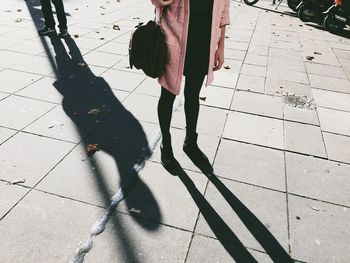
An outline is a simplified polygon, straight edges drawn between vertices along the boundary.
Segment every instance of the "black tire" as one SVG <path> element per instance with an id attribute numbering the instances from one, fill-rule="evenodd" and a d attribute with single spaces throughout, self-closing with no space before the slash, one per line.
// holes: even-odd
<path id="1" fill-rule="evenodd" d="M 297 7 L 300 3 L 300 0 L 287 0 L 287 4 L 289 8 L 296 12 L 297 11 Z"/>
<path id="2" fill-rule="evenodd" d="M 343 24 L 335 19 L 333 15 L 329 14 L 324 18 L 324 26 L 328 31 L 332 33 L 336 33 L 343 29 L 345 26 L 345 24 Z"/>
<path id="3" fill-rule="evenodd" d="M 260 0 L 244 0 L 245 4 L 250 5 L 250 6 L 255 4 Z"/>
<path id="4" fill-rule="evenodd" d="M 306 22 L 310 22 L 314 20 L 316 18 L 313 16 L 309 16 L 307 13 L 308 10 L 310 10 L 310 7 L 308 5 L 302 4 L 299 9 L 298 12 L 298 17 L 299 17 L 301 21 Z"/>

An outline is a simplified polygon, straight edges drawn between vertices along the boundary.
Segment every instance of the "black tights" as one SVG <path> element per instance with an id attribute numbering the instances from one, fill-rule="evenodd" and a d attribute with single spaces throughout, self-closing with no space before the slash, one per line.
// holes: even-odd
<path id="1" fill-rule="evenodd" d="M 185 87 L 184 91 L 185 103 L 186 129 L 186 136 L 195 136 L 196 132 L 199 112 L 199 95 L 203 82 L 205 75 L 197 74 L 199 75 L 186 76 Z M 161 94 L 158 104 L 158 117 L 161 131 L 162 135 L 162 142 L 163 146 L 171 146 L 170 126 L 172 115 L 173 105 L 176 95 L 175 95 L 162 87 Z"/>

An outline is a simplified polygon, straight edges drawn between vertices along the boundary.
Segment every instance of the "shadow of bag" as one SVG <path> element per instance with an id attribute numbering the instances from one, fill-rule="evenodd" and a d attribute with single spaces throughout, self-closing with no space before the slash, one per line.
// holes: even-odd
<path id="1" fill-rule="evenodd" d="M 159 24 L 151 20 L 145 25 L 140 26 L 135 30 L 131 36 L 129 46 L 129 59 L 130 67 L 133 68 L 133 66 L 138 69 L 142 69 L 145 74 L 150 77 L 155 78 L 160 77 L 165 71 L 165 67 L 168 61 L 168 51 L 167 46 L 165 40 L 165 36 Z M 160 18 L 160 23 L 161 21 L 162 15 Z"/>

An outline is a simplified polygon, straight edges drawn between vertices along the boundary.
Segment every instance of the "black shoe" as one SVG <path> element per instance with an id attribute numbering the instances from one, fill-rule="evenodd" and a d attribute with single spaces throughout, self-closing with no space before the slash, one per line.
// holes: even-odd
<path id="1" fill-rule="evenodd" d="M 59 37 L 64 38 L 69 36 L 68 32 L 66 28 L 62 29 L 60 29 L 60 31 L 58 35 Z"/>
<path id="2" fill-rule="evenodd" d="M 40 34 L 38 35 L 42 36 L 46 36 L 53 33 L 57 33 L 56 32 L 55 28 L 45 27 L 37 32 Z"/>
<path id="3" fill-rule="evenodd" d="M 183 145 L 183 150 L 186 154 L 197 167 L 204 173 L 211 173 L 213 172 L 213 168 L 209 160 L 205 154 L 200 150 L 197 144 L 197 140 L 198 134 L 197 135 L 196 133 L 191 136 L 186 136 L 186 138 Z"/>
<path id="4" fill-rule="evenodd" d="M 160 147 L 161 155 L 161 163 L 166 170 L 171 174 L 174 175 L 178 175 L 179 171 L 180 171 L 180 165 L 176 159 L 174 157 L 171 147 L 170 148 L 164 148 L 162 144 Z"/>

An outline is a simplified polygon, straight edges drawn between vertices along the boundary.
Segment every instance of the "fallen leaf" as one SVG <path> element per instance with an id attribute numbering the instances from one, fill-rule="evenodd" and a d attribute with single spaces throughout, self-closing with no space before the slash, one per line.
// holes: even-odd
<path id="1" fill-rule="evenodd" d="M 205 101 L 206 101 L 206 97 L 199 97 L 200 100 Z"/>
<path id="2" fill-rule="evenodd" d="M 131 208 L 129 211 L 133 213 L 135 213 L 140 214 L 141 212 L 141 210 L 135 208 Z"/>
<path id="3" fill-rule="evenodd" d="M 315 58 L 312 56 L 306 56 L 306 58 L 307 60 L 311 61 Z"/>
<path id="4" fill-rule="evenodd" d="M 9 183 L 12 185 L 20 184 L 21 183 L 25 183 L 26 181 L 26 179 L 19 179 L 15 180 Z"/>
<path id="5" fill-rule="evenodd" d="M 319 211 L 319 208 L 315 207 L 312 207 L 310 208 L 316 211 Z"/>
<path id="6" fill-rule="evenodd" d="M 91 109 L 88 111 L 88 115 L 98 116 L 101 112 L 99 109 Z"/>
<path id="7" fill-rule="evenodd" d="M 228 66 L 224 66 L 224 69 L 228 69 L 227 70 L 232 68 L 229 67 L 231 66 L 226 65 Z"/>
<path id="8" fill-rule="evenodd" d="M 97 144 L 88 144 L 87 147 L 87 152 L 88 156 L 92 156 L 93 155 L 98 151 L 101 149 L 99 149 Z"/>
<path id="9" fill-rule="evenodd" d="M 120 30 L 120 29 L 119 25 L 114 24 L 113 27 L 114 30 Z"/>
<path id="10" fill-rule="evenodd" d="M 17 23 L 22 22 L 24 20 L 21 18 L 19 18 L 14 21 Z"/>
<path id="11" fill-rule="evenodd" d="M 22 9 L 17 9 L 17 12 L 22 12 Z"/>
<path id="12" fill-rule="evenodd" d="M 322 53 L 318 52 L 314 52 L 314 54 L 318 55 L 322 55 Z"/>
<path id="13" fill-rule="evenodd" d="M 74 38 L 79 38 L 79 36 L 80 35 L 76 34 L 75 33 Z"/>

